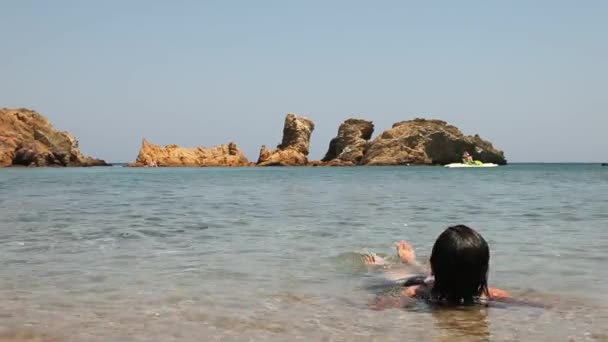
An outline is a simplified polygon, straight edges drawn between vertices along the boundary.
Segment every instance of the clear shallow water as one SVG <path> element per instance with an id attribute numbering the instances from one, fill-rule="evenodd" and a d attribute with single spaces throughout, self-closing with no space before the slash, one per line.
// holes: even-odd
<path id="1" fill-rule="evenodd" d="M 436 167 L 181 169 L 92 168 L 88 169 L 0 169 L 0 335 L 30 334 L 36 338 L 69 341 L 326 340 L 539 341 L 608 341 L 608 169 L 593 165 L 512 165 L 495 169 L 452 170 Z M 374 278 L 360 262 L 358 253 L 366 249 L 393 255 L 393 243 L 401 238 L 412 242 L 421 261 L 428 257 L 434 239 L 446 226 L 461 223 L 477 228 L 492 246 L 490 284 L 507 289 L 519 297 L 552 304 L 551 308 L 517 306 L 459 311 L 435 311 L 418 304 L 413 309 L 370 310 L 367 306 L 376 295 L 365 286 Z"/>

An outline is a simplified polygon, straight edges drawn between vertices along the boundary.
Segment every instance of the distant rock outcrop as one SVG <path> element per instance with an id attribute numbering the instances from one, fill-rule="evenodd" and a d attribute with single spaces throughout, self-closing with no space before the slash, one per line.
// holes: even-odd
<path id="1" fill-rule="evenodd" d="M 327 162 L 333 161 L 334 165 L 345 164 L 359 164 L 366 152 L 370 140 L 374 130 L 374 124 L 370 121 L 359 119 L 348 119 L 340 125 L 337 136 L 330 141 L 329 148 L 322 161 Z"/>
<path id="2" fill-rule="evenodd" d="M 210 148 L 199 147 L 191 148 L 185 148 L 174 145 L 168 145 L 164 147 L 150 143 L 144 138 L 139 154 L 135 163 L 129 164 L 132 167 L 191 167 L 224 166 L 230 167 L 241 166 L 248 166 L 249 162 L 243 152 L 239 149 L 235 143 L 230 143 Z"/>
<path id="3" fill-rule="evenodd" d="M 271 151 L 265 146 L 262 146 L 258 160 L 257 166 L 303 166 L 308 164 L 308 157 L 311 133 L 314 129 L 314 124 L 309 118 L 299 117 L 291 113 L 286 116 L 283 132 L 283 136 L 281 144 L 277 146 L 277 150 Z"/>
<path id="4" fill-rule="evenodd" d="M 48 166 L 104 166 L 108 165 L 102 160 L 84 156 L 79 149 L 78 142 L 70 133 L 58 131 L 54 128 L 47 118 L 32 110 L 26 109 L 13 109 L 1 108 L 0 113 L 0 167 L 11 166 L 35 166 L 39 167 Z"/>
<path id="5" fill-rule="evenodd" d="M 395 123 L 392 128 L 384 132 L 370 143 L 366 152 L 360 163 L 364 165 L 401 165 L 405 164 L 428 165 L 446 164 L 461 161 L 463 152 L 468 151 L 475 160 L 500 164 L 506 164 L 506 160 L 502 151 L 498 150 L 489 142 L 482 139 L 477 135 L 473 136 L 465 136 L 459 129 L 440 120 L 416 119 Z"/>

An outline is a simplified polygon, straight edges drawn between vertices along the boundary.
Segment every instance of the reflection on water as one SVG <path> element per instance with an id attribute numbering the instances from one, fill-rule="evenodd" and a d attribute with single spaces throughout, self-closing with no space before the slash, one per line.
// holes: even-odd
<path id="1" fill-rule="evenodd" d="M 471 172 L 438 168 L 258 169 L 90 169 L 0 170 L 0 341 L 180 341 L 249 340 L 508 341 L 606 341 L 608 320 L 607 268 L 608 224 L 608 174 L 590 166 L 530 165 Z M 547 306 L 517 305 L 434 310 L 419 302 L 402 309 L 371 310 L 369 306 L 379 293 L 394 295 L 400 290 L 381 282 L 361 264 L 360 253 L 368 249 L 390 257 L 395 240 L 410 239 L 420 259 L 428 257 L 434 239 L 448 224 L 463 223 L 477 228 L 491 244 L 490 285 L 508 289 L 522 300 Z"/>
<path id="2" fill-rule="evenodd" d="M 439 309 L 433 310 L 431 315 L 434 323 L 433 336 L 434 341 L 490 341 L 490 331 L 488 313 L 489 308 L 481 307 L 469 307 L 471 308 L 449 309 Z"/>

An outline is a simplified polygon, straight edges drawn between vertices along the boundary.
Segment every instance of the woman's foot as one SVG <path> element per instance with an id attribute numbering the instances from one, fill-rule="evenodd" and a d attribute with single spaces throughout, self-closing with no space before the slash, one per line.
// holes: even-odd
<path id="1" fill-rule="evenodd" d="M 362 259 L 365 264 L 369 266 L 384 266 L 388 264 L 388 262 L 383 258 L 372 252 L 369 253 L 362 256 Z"/>
<path id="2" fill-rule="evenodd" d="M 399 242 L 398 242 L 396 247 L 397 251 L 397 253 L 402 262 L 408 264 L 416 264 L 416 258 L 415 253 L 413 249 L 410 244 L 405 241 L 401 241 Z"/>

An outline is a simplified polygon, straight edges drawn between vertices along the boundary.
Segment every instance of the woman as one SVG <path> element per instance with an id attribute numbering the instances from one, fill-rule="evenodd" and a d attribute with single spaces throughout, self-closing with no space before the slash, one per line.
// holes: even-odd
<path id="1" fill-rule="evenodd" d="M 479 233 L 464 225 L 458 225 L 447 228 L 437 239 L 433 247 L 430 259 L 430 277 L 416 285 L 408 286 L 402 291 L 402 295 L 406 297 L 423 299 L 435 304 L 456 305 L 468 305 L 478 303 L 484 303 L 490 300 L 506 299 L 511 297 L 508 292 L 498 289 L 488 287 L 487 282 L 490 255 L 488 244 Z M 403 241 L 398 244 L 397 250 L 402 262 L 421 267 L 416 261 L 415 255 L 410 245 Z M 366 256 L 363 260 L 368 264 L 378 265 L 377 256 Z"/>

